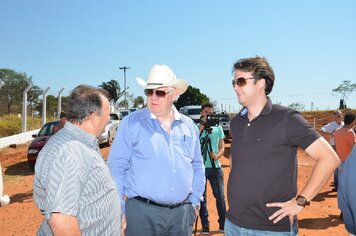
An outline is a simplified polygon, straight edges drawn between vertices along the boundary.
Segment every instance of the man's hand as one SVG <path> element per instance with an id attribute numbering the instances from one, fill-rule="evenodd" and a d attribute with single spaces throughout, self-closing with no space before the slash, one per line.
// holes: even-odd
<path id="1" fill-rule="evenodd" d="M 198 205 L 192 205 L 195 211 L 196 218 L 197 218 L 199 214 L 200 206 Z"/>
<path id="2" fill-rule="evenodd" d="M 269 220 L 273 220 L 273 223 L 277 223 L 278 222 L 285 217 L 288 216 L 289 218 L 290 223 L 293 224 L 294 222 L 294 216 L 295 216 L 305 208 L 303 207 L 298 205 L 295 199 L 296 198 L 294 198 L 289 201 L 285 202 L 267 203 L 266 206 L 269 207 L 280 207 L 280 209 L 278 210 L 273 214 L 269 217 Z"/>
<path id="3" fill-rule="evenodd" d="M 216 154 L 216 152 L 215 154 L 212 150 L 209 154 L 211 158 L 211 159 L 216 160 L 218 160 L 219 159 Z"/>
<path id="4" fill-rule="evenodd" d="M 121 222 L 121 236 L 125 236 L 125 230 L 127 225 L 126 224 L 126 216 L 124 215 L 122 215 Z"/>

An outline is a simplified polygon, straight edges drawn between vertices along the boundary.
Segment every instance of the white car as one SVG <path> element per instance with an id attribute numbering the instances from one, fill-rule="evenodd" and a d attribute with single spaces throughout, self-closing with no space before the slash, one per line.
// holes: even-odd
<path id="1" fill-rule="evenodd" d="M 130 114 L 132 112 L 130 110 L 126 109 L 124 110 L 119 110 L 119 111 L 122 115 L 122 117 L 124 117 Z"/>
<path id="2" fill-rule="evenodd" d="M 218 119 L 219 119 L 219 124 L 222 128 L 224 132 L 225 136 L 226 139 L 230 138 L 230 118 L 228 114 L 226 113 L 217 113 L 219 114 L 214 114 L 214 117 Z"/>
<path id="3" fill-rule="evenodd" d="M 185 106 L 181 108 L 180 108 L 179 112 L 183 114 L 188 116 L 189 117 L 193 120 L 195 124 L 199 124 L 201 115 L 200 113 L 201 109 L 201 105 L 188 105 L 190 106 Z"/>
<path id="4" fill-rule="evenodd" d="M 118 128 L 120 122 L 121 121 L 123 116 L 122 115 L 120 112 L 111 112 L 110 115 L 111 119 L 112 119 Z"/>
<path id="5" fill-rule="evenodd" d="M 110 118 L 110 119 L 108 123 L 105 128 L 104 132 L 98 137 L 98 142 L 100 146 L 107 146 L 107 147 L 111 146 L 112 143 L 116 133 L 117 126 L 115 122 Z"/>

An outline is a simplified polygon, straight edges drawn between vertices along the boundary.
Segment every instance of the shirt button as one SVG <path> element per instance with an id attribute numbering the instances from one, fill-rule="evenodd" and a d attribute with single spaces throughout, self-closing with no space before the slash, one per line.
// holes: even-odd
<path id="1" fill-rule="evenodd" d="M 247 126 L 250 126 L 251 124 L 249 122 Z"/>
<path id="2" fill-rule="evenodd" d="M 173 170 L 173 173 L 176 173 L 176 170 Z"/>
<path id="3" fill-rule="evenodd" d="M 174 186 L 173 188 L 171 188 L 172 191 L 176 191 L 175 190 Z"/>

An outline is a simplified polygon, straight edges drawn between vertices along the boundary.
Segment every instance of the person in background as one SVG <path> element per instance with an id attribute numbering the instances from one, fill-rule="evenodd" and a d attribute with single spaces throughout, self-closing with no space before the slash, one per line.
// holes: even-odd
<path id="1" fill-rule="evenodd" d="M 172 70 L 167 65 L 154 65 L 149 72 L 147 83 L 138 77 L 137 82 L 145 88 L 144 92 L 147 97 L 147 107 L 134 112 L 122 119 L 108 157 L 108 163 L 121 197 L 121 203 L 123 210 L 122 224 L 126 236 L 145 236 L 168 235 L 191 236 L 193 224 L 196 218 L 204 190 L 205 182 L 204 166 L 200 151 L 199 133 L 197 127 L 190 118 L 179 113 L 172 103 L 187 90 L 188 84 L 185 80 L 177 79 Z"/>
<path id="2" fill-rule="evenodd" d="M 335 141 L 336 151 L 341 161 L 342 162 L 344 162 L 347 158 L 356 142 L 356 137 L 355 133 L 353 129 L 355 122 L 355 117 L 356 115 L 352 112 L 350 111 L 345 114 L 344 119 L 344 124 L 342 127 L 337 129 L 334 133 L 334 137 Z M 341 163 L 339 169 L 343 167 Z"/>
<path id="3" fill-rule="evenodd" d="M 108 93 L 104 90 L 85 85 L 79 85 L 71 92 L 68 107 L 68 120 L 63 128 L 49 140 L 40 152 L 36 162 L 33 191 L 36 204 L 45 217 L 36 235 L 121 235 L 121 221 L 120 198 L 110 172 L 100 152 L 97 138 L 103 131 L 109 119 L 109 111 Z"/>
<path id="4" fill-rule="evenodd" d="M 205 167 L 205 172 L 206 180 L 210 182 L 210 184 L 214 197 L 216 200 L 216 205 L 218 212 L 219 231 L 223 232 L 224 230 L 226 207 L 224 189 L 223 173 L 219 159 L 223 156 L 225 148 L 224 138 L 225 138 L 223 130 L 220 125 L 209 126 L 208 116 L 210 117 L 214 114 L 214 109 L 213 104 L 209 103 L 201 105 L 201 121 L 199 125 L 200 138 L 202 146 L 201 144 L 201 148 L 211 152 L 206 152 L 206 156 L 203 156 L 204 163 Z M 199 213 L 202 225 L 202 233 L 207 235 L 210 231 L 210 226 L 208 218 L 208 214 L 206 190 L 206 184 L 205 189 L 203 197 L 204 199 L 201 205 L 200 211 Z M 206 137 L 208 137 L 207 141 L 204 141 Z"/>
<path id="5" fill-rule="evenodd" d="M 53 132 L 56 133 L 62 128 L 63 128 L 67 120 L 67 115 L 63 112 L 61 112 L 60 115 L 60 119 L 58 125 L 55 125 L 53 128 Z"/>
<path id="6" fill-rule="evenodd" d="M 343 163 L 343 167 L 339 173 L 339 181 L 338 202 L 338 206 L 343 214 L 343 219 L 345 227 L 348 232 L 350 236 L 356 236 L 356 190 L 355 186 L 356 172 L 356 145 L 354 145 L 352 150 L 345 162 Z"/>
<path id="7" fill-rule="evenodd" d="M 342 171 L 343 167 L 344 167 L 344 163 L 347 159 L 352 149 L 356 142 L 356 137 L 355 133 L 353 129 L 355 122 L 355 114 L 352 112 L 347 112 L 344 117 L 344 126 L 340 128 L 339 128 L 334 132 L 334 136 L 336 147 L 336 151 L 341 161 L 341 165 L 338 168 L 338 172 Z M 342 211 L 339 218 L 343 219 L 343 212 Z"/>
<path id="8" fill-rule="evenodd" d="M 231 156 L 231 168 L 227 187 L 229 208 L 226 215 L 225 226 L 225 236 L 246 235 L 298 235 L 297 215 L 305 208 L 324 185 L 340 162 L 335 152 L 325 139 L 321 137 L 303 117 L 300 113 L 287 107 L 273 104 L 268 96 L 272 90 L 275 80 L 274 73 L 267 60 L 262 57 L 240 59 L 234 64 L 232 85 L 237 96 L 239 102 L 243 107 L 239 113 L 231 120 L 230 128 L 232 133 Z M 297 185 L 297 151 L 299 147 L 306 151 L 310 157 L 315 160 L 315 166 L 306 185 L 298 194 Z"/>
<path id="9" fill-rule="evenodd" d="M 344 122 L 342 120 L 342 113 L 340 110 L 336 110 L 333 115 L 334 120 L 331 122 L 323 126 L 320 130 L 322 133 L 328 136 L 329 136 L 329 142 L 330 144 L 336 152 L 336 149 L 334 135 L 335 130 L 343 126 L 344 124 Z M 338 167 L 334 172 L 334 188 L 331 190 L 336 192 L 338 187 Z"/>

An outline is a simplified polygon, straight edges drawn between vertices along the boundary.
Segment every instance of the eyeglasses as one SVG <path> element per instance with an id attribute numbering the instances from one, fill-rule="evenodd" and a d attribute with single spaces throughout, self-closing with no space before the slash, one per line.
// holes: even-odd
<path id="1" fill-rule="evenodd" d="M 232 85 L 234 88 L 237 84 L 239 87 L 243 87 L 247 84 L 247 80 L 252 79 L 256 79 L 252 77 L 253 78 L 248 78 L 240 77 L 236 79 L 233 79 L 232 81 Z"/>
<path id="2" fill-rule="evenodd" d="M 153 95 L 154 94 L 158 97 L 165 97 L 166 95 L 167 94 L 173 91 L 174 91 L 174 89 L 167 91 L 159 90 L 149 89 L 145 89 L 144 91 L 145 95 L 149 97 Z"/>

